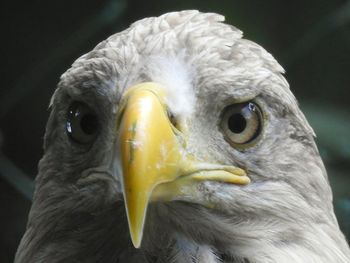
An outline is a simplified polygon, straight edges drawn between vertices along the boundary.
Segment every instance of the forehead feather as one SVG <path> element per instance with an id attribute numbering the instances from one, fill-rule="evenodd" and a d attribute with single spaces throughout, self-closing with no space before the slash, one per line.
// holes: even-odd
<path id="1" fill-rule="evenodd" d="M 117 92 L 122 93 L 126 88 L 143 81 L 159 81 L 166 85 L 174 92 L 183 93 L 182 98 L 191 98 L 190 93 L 209 92 L 208 88 L 220 86 L 224 87 L 224 92 L 233 92 L 240 87 L 247 89 L 259 89 L 259 91 L 277 99 L 295 115 L 309 133 L 313 133 L 299 109 L 298 105 L 285 80 L 282 75 L 283 69 L 270 54 L 257 44 L 251 41 L 242 39 L 242 32 L 234 27 L 223 23 L 225 17 L 211 13 L 201 13 L 197 11 L 184 11 L 170 13 L 157 17 L 146 18 L 134 23 L 127 29 L 110 37 L 96 46 L 92 51 L 77 59 L 70 70 L 62 76 L 62 80 L 69 76 L 78 67 L 87 63 L 94 64 L 96 73 L 100 71 L 99 64 L 110 64 L 117 76 L 111 76 L 115 81 Z M 193 99 L 189 99 L 188 105 L 195 103 Z M 181 87 L 183 92 L 178 92 L 177 87 Z M 99 59 L 100 63 L 90 63 Z M 176 85 L 171 85 L 177 77 Z"/>

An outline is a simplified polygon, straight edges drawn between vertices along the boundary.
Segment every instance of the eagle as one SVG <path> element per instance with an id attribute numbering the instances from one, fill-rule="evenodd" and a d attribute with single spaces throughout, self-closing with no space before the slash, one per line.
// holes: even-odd
<path id="1" fill-rule="evenodd" d="M 15 263 L 47 262 L 194 263 L 330 262 L 338 263 L 350 262 L 350 251 L 346 240 L 339 228 L 332 204 L 332 193 L 324 166 L 314 140 L 315 136 L 283 76 L 284 70 L 273 57 L 259 45 L 243 38 L 241 30 L 224 23 L 224 17 L 218 14 L 187 10 L 144 19 L 134 23 L 127 29 L 111 36 L 97 45 L 93 50 L 77 59 L 61 77 L 50 103 L 51 110 L 44 139 L 44 154 L 39 163 L 35 192 L 26 230 L 15 256 Z"/>

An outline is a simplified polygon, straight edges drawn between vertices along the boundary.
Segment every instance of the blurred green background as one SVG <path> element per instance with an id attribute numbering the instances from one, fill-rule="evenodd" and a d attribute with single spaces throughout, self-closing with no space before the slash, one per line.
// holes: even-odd
<path id="1" fill-rule="evenodd" d="M 317 142 L 326 165 L 334 192 L 334 204 L 341 228 L 350 239 L 350 55 L 350 1 L 337 0 L 281 1 L 237 0 L 223 1 L 185 0 L 162 1 L 158 0 L 143 1 L 111 0 L 79 0 L 71 1 L 13 1 L 2 4 L 1 12 L 2 26 L 2 80 L 0 92 L 0 203 L 2 210 L 0 216 L 0 262 L 12 262 L 17 245 L 24 231 L 30 204 L 30 197 L 33 187 L 32 181 L 37 171 L 37 163 L 42 154 L 42 139 L 48 114 L 48 103 L 60 76 L 77 57 L 89 51 L 98 43 L 114 33 L 126 28 L 132 21 L 149 16 L 157 16 L 165 12 L 189 9 L 221 13 L 226 16 L 226 22 L 243 30 L 245 37 L 258 43 L 271 52 L 287 71 L 286 76 L 307 117 L 317 134 Z"/>

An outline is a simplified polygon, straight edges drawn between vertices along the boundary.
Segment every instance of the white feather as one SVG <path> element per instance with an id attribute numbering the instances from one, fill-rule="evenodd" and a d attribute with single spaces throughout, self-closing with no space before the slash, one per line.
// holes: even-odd
<path id="1" fill-rule="evenodd" d="M 193 112 L 195 103 L 195 95 L 191 80 L 193 80 L 193 71 L 190 66 L 190 62 L 185 60 L 185 50 L 177 55 L 157 56 L 152 56 L 145 60 L 144 71 L 152 81 L 157 82 L 166 88 L 166 102 L 173 114 L 178 117 L 184 116 L 188 116 Z"/>

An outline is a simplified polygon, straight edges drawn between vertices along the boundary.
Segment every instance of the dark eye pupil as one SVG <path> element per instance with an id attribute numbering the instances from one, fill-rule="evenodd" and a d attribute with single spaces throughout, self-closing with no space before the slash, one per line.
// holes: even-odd
<path id="1" fill-rule="evenodd" d="M 236 114 L 231 115 L 228 120 L 228 128 L 229 128 L 231 132 L 236 133 L 240 133 L 244 131 L 246 127 L 247 123 L 245 118 L 242 114 L 238 113 L 234 113 Z"/>
<path id="2" fill-rule="evenodd" d="M 95 133 L 97 129 L 98 123 L 96 116 L 92 114 L 85 114 L 81 119 L 81 123 L 80 121 L 81 128 L 83 132 L 89 135 L 91 135 Z"/>
<path id="3" fill-rule="evenodd" d="M 66 130 L 70 138 L 74 141 L 81 144 L 85 144 L 92 143 L 95 139 L 98 133 L 99 127 L 99 121 L 96 114 L 94 112 L 87 104 L 80 102 L 73 102 L 69 109 L 67 119 L 66 126 Z"/>

